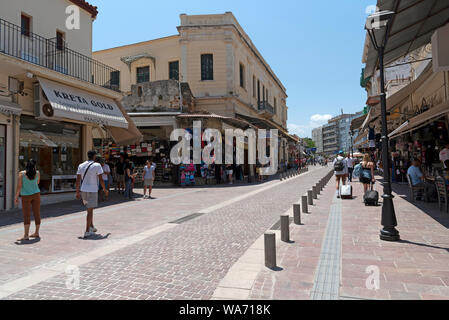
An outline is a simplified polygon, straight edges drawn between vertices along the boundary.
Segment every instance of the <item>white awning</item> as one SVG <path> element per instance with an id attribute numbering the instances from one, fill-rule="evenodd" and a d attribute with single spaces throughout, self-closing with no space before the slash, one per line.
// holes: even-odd
<path id="1" fill-rule="evenodd" d="M 128 128 L 128 122 L 122 112 L 113 99 L 105 97 L 45 79 L 38 78 L 41 86 L 47 98 L 54 110 L 54 117 L 71 119 L 85 122 L 94 123 L 106 126 L 124 128 Z"/>
<path id="2" fill-rule="evenodd" d="M 1 101 L 0 99 L 0 113 L 4 114 L 8 116 L 13 115 L 20 115 L 22 110 L 21 106 L 18 104 L 11 102 L 5 101 Z"/>

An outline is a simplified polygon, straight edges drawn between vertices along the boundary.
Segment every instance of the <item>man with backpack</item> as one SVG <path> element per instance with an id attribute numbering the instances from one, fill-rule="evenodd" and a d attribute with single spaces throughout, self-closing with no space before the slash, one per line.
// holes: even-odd
<path id="1" fill-rule="evenodd" d="M 334 159 L 333 163 L 335 176 L 336 176 L 336 182 L 337 198 L 340 198 L 340 192 L 339 194 L 340 186 L 340 182 L 341 180 L 341 185 L 345 185 L 346 184 L 346 180 L 348 173 L 348 168 L 347 159 L 345 159 L 343 151 L 339 151 L 339 152 L 338 156 Z"/>
<path id="2" fill-rule="evenodd" d="M 107 197 L 109 193 L 106 187 L 102 177 L 104 173 L 101 164 L 95 161 L 96 159 L 96 151 L 88 151 L 88 161 L 85 162 L 79 165 L 77 173 L 76 186 L 76 197 L 78 200 L 82 199 L 87 209 L 87 216 L 86 231 L 84 237 L 87 238 L 94 235 L 97 230 L 94 226 L 93 221 L 93 210 L 98 207 L 98 187 L 100 183 L 106 197 Z"/>

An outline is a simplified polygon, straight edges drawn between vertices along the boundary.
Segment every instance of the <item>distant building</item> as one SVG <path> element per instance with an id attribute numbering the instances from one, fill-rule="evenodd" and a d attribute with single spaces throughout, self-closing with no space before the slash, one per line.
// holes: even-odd
<path id="1" fill-rule="evenodd" d="M 329 120 L 328 123 L 318 128 L 312 130 L 312 138 L 317 147 L 317 152 L 328 156 L 332 156 L 336 154 L 341 150 L 347 153 L 351 152 L 351 137 L 350 133 L 352 120 L 361 116 L 363 112 L 359 112 L 355 114 L 343 114 Z M 353 132 L 353 137 L 357 137 L 357 132 Z"/>
<path id="2" fill-rule="evenodd" d="M 323 153 L 323 128 L 322 126 L 312 130 L 312 139 L 314 142 L 317 149 L 317 151 L 315 151 L 319 154 Z"/>

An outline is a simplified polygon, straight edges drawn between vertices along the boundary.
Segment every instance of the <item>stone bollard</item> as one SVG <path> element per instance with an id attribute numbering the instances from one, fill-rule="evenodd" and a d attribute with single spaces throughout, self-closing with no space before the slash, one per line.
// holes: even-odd
<path id="1" fill-rule="evenodd" d="M 312 196 L 314 200 L 317 200 L 318 198 L 318 194 L 316 186 L 313 186 L 312 189 Z"/>
<path id="2" fill-rule="evenodd" d="M 320 183 L 318 182 L 315 187 L 316 189 L 316 194 L 318 195 L 322 194 L 321 193 Z"/>
<path id="3" fill-rule="evenodd" d="M 301 205 L 299 204 L 295 204 L 293 205 L 294 219 L 294 223 L 297 225 L 301 225 Z"/>
<path id="4" fill-rule="evenodd" d="M 307 192 L 308 204 L 309 205 L 313 206 L 314 203 L 313 198 L 313 192 L 312 190 L 308 190 Z"/>
<path id="5" fill-rule="evenodd" d="M 290 242 L 290 229 L 289 231 L 290 225 L 290 219 L 289 215 L 281 215 L 280 219 L 281 225 L 281 240 L 284 242 Z"/>
<path id="6" fill-rule="evenodd" d="M 272 269 L 276 268 L 277 263 L 276 262 L 276 236 L 274 232 L 266 232 L 264 236 L 264 240 L 265 262 L 265 266 Z"/>
<path id="7" fill-rule="evenodd" d="M 301 202 L 302 208 L 302 212 L 304 213 L 308 213 L 308 200 L 307 196 L 302 196 L 301 201 L 302 199 L 302 204 Z"/>

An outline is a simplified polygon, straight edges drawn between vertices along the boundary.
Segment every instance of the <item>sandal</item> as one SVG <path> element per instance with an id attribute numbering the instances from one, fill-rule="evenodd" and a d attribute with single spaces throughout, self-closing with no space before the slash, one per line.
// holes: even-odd
<path id="1" fill-rule="evenodd" d="M 22 237 L 24 238 L 17 239 L 17 242 L 29 241 L 30 240 L 28 236 L 28 238 L 26 237 Z"/>
<path id="2" fill-rule="evenodd" d="M 40 235 L 38 234 L 37 234 L 30 235 L 30 238 L 35 238 L 39 239 L 40 237 Z"/>

